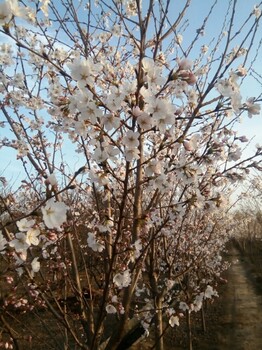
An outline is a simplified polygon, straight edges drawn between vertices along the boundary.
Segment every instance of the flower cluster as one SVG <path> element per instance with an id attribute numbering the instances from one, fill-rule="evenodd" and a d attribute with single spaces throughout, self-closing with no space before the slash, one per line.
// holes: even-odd
<path id="1" fill-rule="evenodd" d="M 259 145 L 248 159 L 243 159 L 243 148 L 249 143 L 246 135 L 239 136 L 235 128 L 241 117 L 255 117 L 261 112 L 258 98 L 242 96 L 241 87 L 249 73 L 248 68 L 249 52 L 243 47 L 231 47 L 231 38 L 238 39 L 239 32 L 220 35 L 215 45 L 203 43 L 207 31 L 204 25 L 197 31 L 196 40 L 201 36 L 199 56 L 194 58 L 195 42 L 186 49 L 184 35 L 170 23 L 167 1 L 165 13 L 162 2 L 152 2 L 148 9 L 146 2 L 129 0 L 89 2 L 83 9 L 82 3 L 56 8 L 54 2 L 40 1 L 35 16 L 30 1 L 21 2 L 6 0 L 0 4 L 0 30 L 7 40 L 0 45 L 0 65 L 1 125 L 7 133 L 0 140 L 0 149 L 13 149 L 25 172 L 25 177 L 16 192 L 11 206 L 1 197 L 0 259 L 5 257 L 14 273 L 7 276 L 8 286 L 14 287 L 15 271 L 30 297 L 12 299 L 18 308 L 29 310 L 30 301 L 49 307 L 60 323 L 68 322 L 68 331 L 78 346 L 100 347 L 102 328 L 109 337 L 107 348 L 114 347 L 114 333 L 123 334 L 132 322 L 139 322 L 148 333 L 154 320 L 156 341 L 164 336 L 160 332 L 163 320 L 171 327 L 179 326 L 181 318 L 187 313 L 200 311 L 205 300 L 217 297 L 216 283 L 227 266 L 220 257 L 232 232 L 232 221 L 228 213 L 231 195 L 252 169 L 260 170 L 262 149 Z M 259 6 L 255 6 L 252 13 L 254 25 L 240 27 L 252 47 L 261 15 Z M 70 325 L 78 321 L 85 326 L 79 333 Z M 77 301 L 73 312 L 70 308 L 71 293 Z M 113 331 L 108 325 L 116 313 L 117 320 Z M 62 301 L 56 297 L 63 294 L 66 298 Z"/>

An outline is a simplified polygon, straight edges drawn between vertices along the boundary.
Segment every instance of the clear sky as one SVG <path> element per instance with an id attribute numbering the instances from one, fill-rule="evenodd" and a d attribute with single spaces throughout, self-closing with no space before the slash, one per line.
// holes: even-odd
<path id="1" fill-rule="evenodd" d="M 192 2 L 186 16 L 185 20 L 189 20 L 184 24 L 188 23 L 188 27 L 185 33 L 183 41 L 183 47 L 187 47 L 191 43 L 192 39 L 195 35 L 197 30 L 201 28 L 204 19 L 207 15 L 211 6 L 215 2 L 212 0 L 192 0 Z M 191 53 L 189 58 L 194 59 L 198 55 L 200 47 L 205 44 L 208 45 L 212 38 L 216 36 L 225 18 L 226 9 L 229 3 L 227 0 L 218 0 L 218 1 L 208 21 L 204 32 L 195 48 Z M 245 134 L 248 138 L 255 137 L 245 154 L 250 154 L 248 153 L 255 149 L 255 143 L 262 144 L 262 114 L 259 116 L 254 116 L 252 120 L 246 117 L 243 120 L 242 124 L 239 124 L 237 128 L 239 135 Z M 0 159 L 1 163 L 0 168 L 0 176 L 4 176 L 14 182 L 19 178 L 21 171 L 21 162 L 16 160 L 16 152 L 10 150 L 2 149 L 0 152 Z M 234 30 L 237 30 L 240 23 L 242 23 L 249 13 L 251 13 L 254 6 L 254 0 L 239 0 L 236 13 Z M 261 94 L 261 85 L 248 77 L 241 90 L 242 92 L 243 99 Z M 262 55 L 261 49 L 253 68 L 258 74 L 262 75 Z M 185 1 L 179 3 L 175 1 L 173 6 L 175 14 L 180 9 L 176 6 L 182 6 Z M 0 128 L 0 137 L 5 136 L 5 129 Z M 258 39 L 254 46 L 253 50 L 257 48 L 259 44 Z M 6 40 L 0 33 L 0 42 Z M 257 35 L 262 39 L 262 33 L 260 28 L 261 35 Z M 2 118 L 0 110 L 0 121 Z"/>
<path id="2" fill-rule="evenodd" d="M 237 128 L 240 134 L 244 134 L 249 138 L 255 137 L 254 138 L 248 150 L 249 151 L 255 148 L 255 144 L 258 143 L 262 146 L 262 108 L 259 116 L 258 114 L 251 119 L 246 116 L 243 119 L 241 124 L 239 124 Z M 207 44 L 218 31 L 224 20 L 227 7 L 230 1 L 224 0 L 219 0 L 216 5 L 205 30 L 205 34 L 202 39 L 203 44 Z M 192 31 L 196 30 L 201 27 L 202 22 L 213 3 L 213 0 L 205 0 L 201 1 L 197 0 L 193 0 L 188 11 L 188 17 Z M 253 0 L 239 0 L 236 9 L 234 30 L 238 30 L 240 24 L 246 19 L 248 14 L 252 12 L 255 4 L 259 5 L 259 0 L 257 3 Z M 262 94 L 262 85 L 255 81 L 252 77 L 248 76 L 241 88 L 241 93 L 243 98 L 257 96 Z M 260 76 L 260 83 L 262 83 L 262 50 L 260 46 L 260 51 L 254 64 L 253 68 Z M 254 51 L 262 44 L 258 42 L 262 39 L 262 29 L 260 26 L 256 42 L 254 43 L 253 50 Z M 187 37 L 187 41 L 191 39 Z"/>

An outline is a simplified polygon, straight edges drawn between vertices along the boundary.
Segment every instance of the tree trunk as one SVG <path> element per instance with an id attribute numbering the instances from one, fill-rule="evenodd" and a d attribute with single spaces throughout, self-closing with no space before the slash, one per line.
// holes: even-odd
<path id="1" fill-rule="evenodd" d="M 188 350 L 193 350 L 192 342 L 192 338 L 191 321 L 191 314 L 189 310 L 187 310 L 186 313 L 187 320 L 187 324 L 188 330 L 187 328 L 188 336 Z"/>
<path id="2" fill-rule="evenodd" d="M 164 350 L 164 346 L 163 329 L 163 322 L 162 303 L 162 298 L 163 297 L 159 296 L 156 301 L 156 312 L 157 310 L 155 317 L 155 349 L 158 350 Z"/>
<path id="3" fill-rule="evenodd" d="M 206 328 L 205 313 L 205 308 L 206 304 L 204 299 L 203 301 L 202 308 L 201 307 L 201 312 L 202 328 L 204 332 L 206 332 Z"/>

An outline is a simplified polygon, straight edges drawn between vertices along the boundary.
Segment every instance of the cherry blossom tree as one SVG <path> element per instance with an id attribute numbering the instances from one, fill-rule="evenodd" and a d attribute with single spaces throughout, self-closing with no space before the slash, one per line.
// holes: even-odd
<path id="1" fill-rule="evenodd" d="M 220 257 L 233 228 L 228 213 L 230 194 L 252 169 L 260 169 L 262 149 L 258 144 L 254 153 L 245 158 L 241 155 L 248 138 L 236 132 L 239 119 L 255 117 L 260 113 L 260 96 L 242 98 L 241 88 L 250 74 L 260 80 L 254 66 L 260 47 L 257 36 L 261 13 L 260 6 L 255 4 L 241 24 L 235 21 L 239 5 L 237 0 L 230 1 L 225 9 L 225 18 L 214 38 L 204 44 L 205 33 L 219 1 L 214 1 L 188 45 L 183 43 L 190 26 L 187 16 L 191 0 L 175 6 L 171 1 L 110 0 L 84 1 L 63 0 L 58 4 L 54 1 L 16 1 L 6 0 L 0 3 L 0 31 L 3 42 L 0 46 L 0 90 L 1 124 L 6 135 L 0 139 L 1 150 L 15 150 L 17 159 L 21 161 L 25 177 L 8 198 L 1 194 L 1 212 L 0 257 L 3 261 L 2 278 L 7 281 L 5 301 L 1 307 L 3 327 L 11 340 L 5 344 L 19 348 L 24 333 L 30 334 L 26 341 L 35 343 L 41 338 L 20 325 L 18 319 L 10 319 L 10 308 L 38 317 L 51 337 L 50 348 L 109 349 L 127 349 L 143 336 L 150 335 L 156 349 L 164 350 L 164 335 L 171 327 L 178 327 L 183 316 L 187 316 L 189 331 L 188 349 L 192 349 L 190 330 L 190 314 L 201 310 L 204 301 L 217 296 L 216 287 L 226 266 Z M 48 321 L 39 317 L 40 310 L 46 310 Z M 57 330 L 63 330 L 63 338 L 57 338 Z"/>
<path id="2" fill-rule="evenodd" d="M 237 246 L 241 251 L 250 255 L 255 262 L 257 254 L 259 256 L 260 245 L 262 233 L 261 204 L 261 174 L 260 176 L 257 171 L 256 174 L 248 177 L 243 188 L 243 193 L 241 199 L 237 208 L 233 211 L 234 219 L 239 224 L 234 229 L 234 239 Z"/>

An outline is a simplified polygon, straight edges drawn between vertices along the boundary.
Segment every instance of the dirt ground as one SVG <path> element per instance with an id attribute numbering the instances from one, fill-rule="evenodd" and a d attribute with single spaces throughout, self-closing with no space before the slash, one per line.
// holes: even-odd
<path id="1" fill-rule="evenodd" d="M 243 258 L 240 252 L 236 248 L 231 247 L 226 257 L 231 263 L 230 268 L 223 277 L 228 280 L 227 284 L 220 286 L 218 292 L 220 297 L 215 300 L 213 304 L 208 305 L 205 313 L 206 323 L 206 331 L 204 332 L 201 324 L 200 313 L 192 315 L 193 327 L 192 325 L 193 343 L 193 350 L 262 350 L 262 278 L 258 276 L 254 273 L 255 270 L 250 263 L 247 258 Z M 188 350 L 185 328 L 182 325 L 166 335 L 166 350 Z M 21 344 L 18 349 L 25 350 L 40 350 L 59 349 L 62 347 L 54 345 L 50 347 L 42 339 L 42 345 L 38 344 L 36 348 L 35 345 L 30 346 Z M 145 339 L 145 341 L 130 348 L 130 350 L 143 350 L 152 349 L 152 344 L 149 339 Z M 61 340 L 58 335 L 57 340 L 57 345 L 62 345 Z M 30 320 L 22 320 L 22 316 L 20 316 L 20 322 L 27 322 Z M 262 253 L 257 258 L 262 260 Z"/>
<path id="2" fill-rule="evenodd" d="M 231 267 L 226 273 L 227 284 L 222 287 L 219 292 L 220 296 L 216 303 L 210 311 L 207 321 L 207 333 L 205 337 L 200 336 L 192 349 L 207 350 L 262 350 L 262 289 L 261 280 L 255 276 L 251 266 L 246 260 L 242 258 L 237 248 L 231 247 L 227 258 L 232 263 Z M 262 256 L 258 258 L 262 259 Z"/>
<path id="3" fill-rule="evenodd" d="M 256 275 L 248 258 L 243 258 L 240 252 L 235 247 L 231 246 L 225 258 L 231 263 L 231 267 L 226 272 L 223 277 L 228 280 L 228 283 L 220 286 L 218 291 L 219 297 L 211 305 L 207 305 L 205 313 L 206 325 L 206 330 L 204 333 L 201 321 L 201 317 L 200 313 L 192 314 L 192 324 L 193 350 L 262 350 L 262 279 Z M 181 326 L 167 335 L 165 350 L 188 350 L 187 340 L 186 327 L 182 322 Z M 132 347 L 131 350 L 147 350 L 152 349 L 152 344 L 148 340 L 143 343 Z M 262 260 L 262 253 L 257 258 Z"/>
<path id="4" fill-rule="evenodd" d="M 262 349 L 262 295 L 257 293 L 258 286 L 255 286 L 253 277 L 245 262 L 241 261 L 241 257 L 238 251 L 233 249 L 231 258 L 233 261 L 232 267 L 228 272 L 228 279 L 229 283 L 222 298 L 225 306 L 225 311 L 221 320 L 221 324 L 219 333 L 219 337 L 221 344 L 217 349 L 255 350 Z"/>

